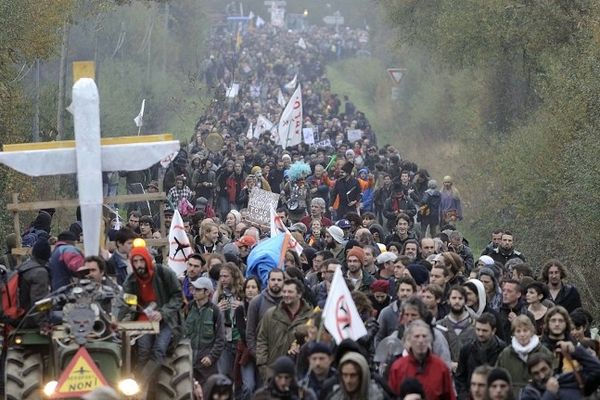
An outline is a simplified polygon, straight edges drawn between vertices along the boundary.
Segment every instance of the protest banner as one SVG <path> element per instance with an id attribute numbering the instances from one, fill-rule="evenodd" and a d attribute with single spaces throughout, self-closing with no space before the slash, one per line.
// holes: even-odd
<path id="1" fill-rule="evenodd" d="M 361 139 L 363 131 L 359 129 L 354 129 L 352 130 L 348 130 L 347 135 L 348 141 L 352 143 L 357 141 Z"/>
<path id="2" fill-rule="evenodd" d="M 278 193 L 274 193 L 257 188 L 254 188 L 250 194 L 247 208 L 248 212 L 247 219 L 251 222 L 262 225 L 268 226 L 270 225 L 271 217 L 270 211 L 272 206 L 276 210 L 280 195 Z"/>

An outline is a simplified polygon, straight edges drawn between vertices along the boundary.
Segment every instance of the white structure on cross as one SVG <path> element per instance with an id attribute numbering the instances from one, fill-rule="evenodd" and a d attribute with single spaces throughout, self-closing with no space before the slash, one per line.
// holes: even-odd
<path id="1" fill-rule="evenodd" d="M 83 229 L 85 256 L 97 255 L 99 251 L 103 197 L 102 184 L 102 171 L 136 171 L 148 168 L 162 159 L 179 150 L 180 146 L 179 141 L 173 140 L 171 135 L 158 135 L 125 137 L 101 139 L 100 128 L 99 95 L 94 79 L 80 78 L 73 87 L 71 111 L 74 118 L 74 141 L 64 141 L 10 145 L 6 145 L 0 155 L 0 162 L 24 174 L 31 176 L 45 176 L 76 173 L 77 179 Z"/>

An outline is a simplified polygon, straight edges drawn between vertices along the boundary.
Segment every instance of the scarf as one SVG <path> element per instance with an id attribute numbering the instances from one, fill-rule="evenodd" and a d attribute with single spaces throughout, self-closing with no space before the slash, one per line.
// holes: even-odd
<path id="1" fill-rule="evenodd" d="M 526 346 L 522 346 L 513 335 L 511 341 L 511 345 L 519 357 L 523 362 L 527 362 L 528 356 L 539 344 L 539 340 L 538 336 L 534 335 L 530 341 Z"/>

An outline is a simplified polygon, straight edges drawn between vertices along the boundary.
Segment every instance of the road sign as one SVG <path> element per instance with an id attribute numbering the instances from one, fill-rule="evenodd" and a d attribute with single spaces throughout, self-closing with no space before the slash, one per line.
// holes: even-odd
<path id="1" fill-rule="evenodd" d="M 84 346 L 80 348 L 70 362 L 62 374 L 57 384 L 55 393 L 52 396 L 53 399 L 68 398 L 76 398 L 92 391 L 99 387 L 108 386 L 108 383 L 90 356 Z"/>
<path id="2" fill-rule="evenodd" d="M 404 75 L 406 71 L 406 68 L 388 68 L 387 71 L 389 75 L 394 82 L 395 84 L 399 84 Z"/>

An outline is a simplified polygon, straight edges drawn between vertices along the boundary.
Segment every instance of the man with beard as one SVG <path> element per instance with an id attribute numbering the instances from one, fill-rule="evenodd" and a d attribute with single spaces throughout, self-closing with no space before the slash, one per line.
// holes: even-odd
<path id="1" fill-rule="evenodd" d="M 532 377 L 532 382 L 527 385 L 521 393 L 520 399 L 525 400 L 554 399 L 571 399 L 571 400 L 582 399 L 591 394 L 597 389 L 600 384 L 600 361 L 595 357 L 587 352 L 585 348 L 575 345 L 569 341 L 562 341 L 557 344 L 557 349 L 563 356 L 568 354 L 582 367 L 577 372 L 579 379 L 574 372 L 564 373 L 553 377 L 553 363 L 551 358 L 541 353 L 535 354 L 530 357 L 527 362 L 528 371 Z M 586 393 L 581 393 L 583 388 Z M 577 381 L 581 378 L 581 382 Z"/>
<path id="2" fill-rule="evenodd" d="M 518 258 L 525 262 L 525 258 L 522 253 L 514 249 L 514 238 L 513 234 L 509 231 L 504 231 L 502 235 L 502 240 L 500 244 L 489 256 L 496 262 L 498 262 L 504 265 L 511 259 Z"/>
<path id="3" fill-rule="evenodd" d="M 266 367 L 274 362 L 278 357 L 287 355 L 295 339 L 296 328 L 306 324 L 312 313 L 312 308 L 302 297 L 304 289 L 304 285 L 299 280 L 292 278 L 284 281 L 282 291 L 282 298 L 280 303 L 267 311 L 264 315 L 260 324 L 256 342 L 256 361 L 261 373 L 263 380 L 267 377 L 267 372 Z"/>
<path id="4" fill-rule="evenodd" d="M 338 219 L 342 218 L 349 212 L 356 212 L 360 198 L 361 192 L 358 180 L 351 176 L 354 165 L 352 162 L 346 162 L 340 171 L 340 175 L 335 184 L 330 197 L 332 204 L 330 211 L 335 211 Z"/>
<path id="5" fill-rule="evenodd" d="M 343 230 L 337 226 L 331 226 L 326 229 L 325 238 L 325 242 L 326 250 L 329 250 L 334 256 L 337 260 L 343 263 L 345 259 L 344 245 L 345 243 Z"/>
<path id="6" fill-rule="evenodd" d="M 459 398 L 464 398 L 463 395 L 466 396 L 469 389 L 468 385 L 469 379 L 479 365 L 495 365 L 499 354 L 506 347 L 506 343 L 504 342 L 495 335 L 497 322 L 496 317 L 490 313 L 484 313 L 475 321 L 475 331 L 476 339 L 462 347 L 459 357 L 457 370 L 455 374 L 455 382 Z M 474 382 L 471 377 L 471 384 Z"/>
<path id="7" fill-rule="evenodd" d="M 401 254 L 407 256 L 409 259 L 409 264 L 416 262 L 420 259 L 420 251 L 419 246 L 417 240 L 410 239 L 405 242 L 401 251 Z"/>
<path id="8" fill-rule="evenodd" d="M 130 253 L 130 261 L 134 272 L 128 275 L 123 285 L 124 293 L 136 295 L 138 300 L 138 308 L 122 307 L 119 313 L 119 320 L 152 321 L 159 324 L 159 333 L 144 335 L 137 340 L 137 363 L 135 371 L 140 371 L 138 378 L 147 384 L 151 382 L 165 360 L 167 350 L 173 336 L 181 323 L 182 296 L 180 284 L 173 270 L 159 265 L 155 265 L 148 249 L 144 247 L 134 247 Z"/>
<path id="9" fill-rule="evenodd" d="M 346 278 L 352 282 L 356 290 L 358 290 L 368 294 L 370 290 L 371 283 L 375 281 L 375 278 L 363 269 L 364 261 L 364 252 L 362 248 L 357 246 L 354 246 L 348 251 L 346 256 L 347 262 L 347 269 Z"/>
<path id="10" fill-rule="evenodd" d="M 444 334 L 450 347 L 453 366 L 453 371 L 456 371 L 458 364 L 460 352 L 461 348 L 468 343 L 476 338 L 475 331 L 473 327 L 473 321 L 466 307 L 467 294 L 463 286 L 454 286 L 449 290 L 448 303 L 450 312 L 441 320 L 436 324 L 445 328 Z"/>
<path id="11" fill-rule="evenodd" d="M 551 297 L 554 303 L 563 307 L 570 313 L 581 306 L 581 302 L 580 295 L 576 288 L 572 285 L 567 284 L 562 281 L 566 278 L 566 270 L 562 263 L 558 260 L 550 260 L 542 267 L 542 281 L 547 283 Z"/>
<path id="12" fill-rule="evenodd" d="M 403 276 L 397 280 L 397 300 L 393 302 L 382 310 L 378 318 L 378 322 L 380 327 L 375 338 L 375 347 L 382 340 L 394 332 L 398 327 L 398 319 L 402 302 L 407 299 L 416 294 L 417 290 L 417 285 L 413 278 L 409 276 Z"/>
<path id="13" fill-rule="evenodd" d="M 258 326 L 267 310 L 279 304 L 281 297 L 281 291 L 283 287 L 284 277 L 284 272 L 279 269 L 274 269 L 269 272 L 268 279 L 267 288 L 263 290 L 260 294 L 251 300 L 248 307 L 246 329 L 246 341 L 250 352 L 254 357 L 256 353 L 256 338 L 258 331 Z"/>
<path id="14" fill-rule="evenodd" d="M 310 373 L 306 376 L 306 385 L 318 396 L 320 395 L 322 387 L 326 380 L 336 375 L 335 370 L 332 366 L 333 359 L 331 346 L 323 342 L 315 342 L 311 344 L 308 352 L 309 368 Z"/>

